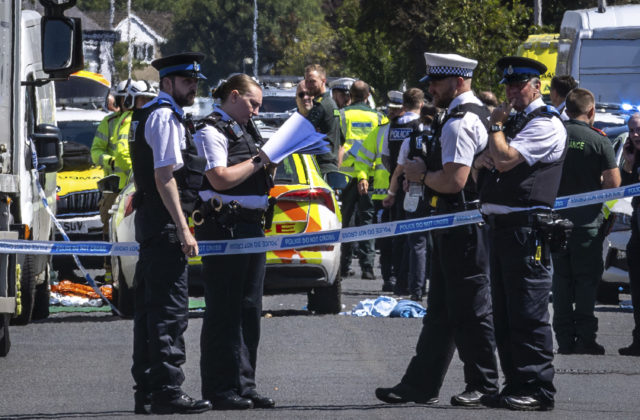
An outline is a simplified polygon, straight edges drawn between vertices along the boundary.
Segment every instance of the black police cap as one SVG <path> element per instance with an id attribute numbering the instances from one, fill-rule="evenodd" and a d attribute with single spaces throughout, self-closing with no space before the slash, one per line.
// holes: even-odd
<path id="1" fill-rule="evenodd" d="M 504 83 L 521 82 L 526 81 L 534 77 L 539 77 L 547 71 L 547 67 L 542 63 L 536 60 L 527 57 L 511 56 L 507 56 L 498 60 L 497 67 L 501 70 L 503 78 L 500 83 Z"/>
<path id="2" fill-rule="evenodd" d="M 196 52 L 186 52 L 182 53 L 163 57 L 153 60 L 151 64 L 155 69 L 157 69 L 161 78 L 172 75 L 187 77 L 191 77 L 205 80 L 206 78 L 200 71 L 200 64 L 204 58 L 204 54 Z"/>

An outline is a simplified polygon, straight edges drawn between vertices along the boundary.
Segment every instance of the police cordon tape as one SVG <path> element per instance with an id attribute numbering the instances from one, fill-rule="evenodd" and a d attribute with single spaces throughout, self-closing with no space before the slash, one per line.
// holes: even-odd
<path id="1" fill-rule="evenodd" d="M 482 216 L 477 209 L 462 212 L 356 227 L 325 231 L 286 235 L 276 235 L 258 238 L 237 239 L 199 242 L 199 254 L 203 256 L 254 253 L 290 249 L 300 249 L 345 242 L 352 242 L 452 227 L 482 222 Z M 107 242 L 77 242 L 14 240 L 0 240 L 0 253 L 20 254 L 81 255 L 106 256 L 137 256 L 139 247 L 136 242 L 111 243 Z M 640 195 L 640 183 L 628 186 L 561 197 L 556 200 L 554 209 L 558 210 L 584 206 L 633 196 Z"/>

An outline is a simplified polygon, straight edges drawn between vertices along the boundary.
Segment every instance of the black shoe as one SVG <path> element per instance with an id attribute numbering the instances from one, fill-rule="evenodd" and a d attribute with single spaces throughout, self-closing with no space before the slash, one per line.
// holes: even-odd
<path id="1" fill-rule="evenodd" d="M 465 391 L 459 394 L 455 395 L 451 397 L 451 405 L 456 406 L 472 407 L 476 407 L 481 405 L 481 400 L 484 394 L 478 391 L 472 390 L 470 391 Z"/>
<path id="2" fill-rule="evenodd" d="M 355 275 L 355 271 L 351 269 L 341 270 L 341 275 L 343 278 L 350 277 L 354 276 Z"/>
<path id="3" fill-rule="evenodd" d="M 369 269 L 363 269 L 362 272 L 361 279 L 370 280 L 375 280 L 376 278 L 373 272 L 373 270 Z"/>
<path id="4" fill-rule="evenodd" d="M 151 412 L 155 414 L 192 414 L 201 413 L 212 409 L 212 403 L 208 400 L 196 400 L 184 393 L 177 397 L 168 401 L 153 401 L 151 404 Z"/>
<path id="5" fill-rule="evenodd" d="M 152 394 L 140 391 L 136 391 L 134 394 L 134 403 L 135 401 L 134 412 L 136 414 L 150 414 L 149 407 L 151 403 L 151 395 Z"/>
<path id="6" fill-rule="evenodd" d="M 438 397 L 425 398 L 416 396 L 408 387 L 402 384 L 399 384 L 392 388 L 378 388 L 375 390 L 375 394 L 378 399 L 386 403 L 392 404 L 396 404 L 409 402 L 413 402 L 421 404 L 427 404 L 429 405 L 438 403 L 439 401 Z"/>
<path id="7" fill-rule="evenodd" d="M 605 348 L 601 345 L 595 341 L 590 342 L 586 342 L 578 340 L 574 348 L 573 353 L 576 354 L 602 355 L 606 354 L 605 353 Z"/>
<path id="8" fill-rule="evenodd" d="M 418 302 L 422 302 L 422 294 L 420 293 L 412 293 L 410 296 L 410 300 Z"/>
<path id="9" fill-rule="evenodd" d="M 271 408 L 275 407 L 276 403 L 272 398 L 266 397 L 261 395 L 256 392 L 249 394 L 242 397 L 252 401 L 254 408 Z"/>
<path id="10" fill-rule="evenodd" d="M 382 287 L 382 291 L 385 292 L 393 292 L 395 287 L 395 283 L 391 282 L 384 282 Z"/>
<path id="11" fill-rule="evenodd" d="M 640 344 L 639 344 L 634 341 L 632 344 L 627 347 L 620 348 L 618 351 L 620 355 L 629 356 L 640 356 Z"/>
<path id="12" fill-rule="evenodd" d="M 554 406 L 554 402 L 544 401 L 534 396 L 519 396 L 512 395 L 508 396 L 505 396 L 502 400 L 506 408 L 517 411 L 548 411 L 553 410 Z"/>
<path id="13" fill-rule="evenodd" d="M 480 399 L 480 404 L 486 407 L 491 408 L 504 408 L 503 397 L 500 393 L 493 393 L 491 394 L 483 394 Z"/>
<path id="14" fill-rule="evenodd" d="M 236 394 L 224 398 L 216 399 L 212 399 L 213 410 L 241 410 L 250 409 L 254 407 L 254 403 L 251 399 L 242 397 Z"/>

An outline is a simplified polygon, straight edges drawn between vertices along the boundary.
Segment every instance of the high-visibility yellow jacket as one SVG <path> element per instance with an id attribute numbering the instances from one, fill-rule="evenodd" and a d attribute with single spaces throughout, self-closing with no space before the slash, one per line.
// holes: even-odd
<path id="1" fill-rule="evenodd" d="M 101 122 L 97 130 L 92 144 L 91 151 L 92 161 L 103 168 L 105 176 L 116 174 L 119 176 L 119 185 L 121 189 L 126 185 L 131 168 L 131 162 L 128 143 L 129 132 L 131 121 L 132 111 L 126 111 L 121 113 L 115 113 L 108 116 Z M 120 114 L 113 118 L 114 114 Z"/>
<path id="2" fill-rule="evenodd" d="M 356 176 L 358 180 L 367 179 L 369 175 L 367 171 L 357 171 L 354 166 L 355 161 L 364 141 L 370 133 L 380 125 L 389 122 L 386 117 L 362 103 L 357 103 L 344 108 L 340 110 L 341 118 L 341 128 L 345 136 L 344 151 L 344 155 L 340 171 L 351 176 Z M 374 160 L 373 155 L 370 160 Z M 367 154 L 367 151 L 362 152 Z"/>
<path id="3" fill-rule="evenodd" d="M 387 123 L 380 125 L 370 132 L 364 141 L 355 158 L 354 166 L 356 173 L 366 172 L 369 177 L 373 176 L 373 200 L 383 200 L 387 195 L 390 183 L 390 174 L 387 168 L 382 164 L 382 157 L 383 143 L 389 132 L 390 125 L 387 121 Z"/>

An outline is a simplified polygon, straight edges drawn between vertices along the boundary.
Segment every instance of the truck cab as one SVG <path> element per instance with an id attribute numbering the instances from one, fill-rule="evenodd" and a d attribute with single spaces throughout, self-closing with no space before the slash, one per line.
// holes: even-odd
<path id="1" fill-rule="evenodd" d="M 580 10 L 566 11 L 562 19 L 558 49 L 557 74 L 569 74 L 579 81 L 579 86 L 593 92 L 597 103 L 606 104 L 629 105 L 637 111 L 640 104 L 640 57 L 637 53 L 640 48 L 640 5 L 607 6 L 604 10 L 595 8 Z"/>
<path id="2" fill-rule="evenodd" d="M 52 238 L 52 222 L 44 203 L 55 212 L 56 171 L 60 168 L 62 147 L 59 130 L 55 126 L 55 92 L 50 80 L 64 78 L 83 67 L 80 20 L 64 17 L 64 10 L 74 5 L 76 0 L 39 0 L 45 8 L 45 17 L 32 10 L 22 10 L 21 0 L 0 1 L 0 38 L 4 42 L 0 53 L 0 240 L 23 239 L 46 241 Z M 49 256 L 35 251 L 35 246 L 33 254 L 18 254 L 0 253 L 0 356 L 6 355 L 10 349 L 9 323 L 26 324 L 33 318 L 42 318 L 48 316 L 48 294 Z"/>

